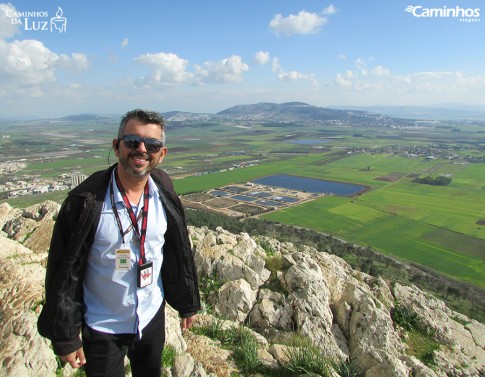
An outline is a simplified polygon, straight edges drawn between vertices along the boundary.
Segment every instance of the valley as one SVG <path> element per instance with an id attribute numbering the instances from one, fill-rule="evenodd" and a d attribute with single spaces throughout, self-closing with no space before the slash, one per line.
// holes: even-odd
<path id="1" fill-rule="evenodd" d="M 187 207 L 217 211 L 241 218 L 255 216 L 260 219 L 307 228 L 330 234 L 401 260 L 423 265 L 445 276 L 485 288 L 485 181 L 485 121 L 436 121 L 397 119 L 372 113 L 328 111 L 306 105 L 292 103 L 284 105 L 274 105 L 237 107 L 214 115 L 175 113 L 166 114 L 168 154 L 162 166 L 174 179 L 175 186 Z M 26 165 L 16 172 L 4 171 L 0 179 L 0 185 L 19 180 L 21 176 L 33 176 L 55 185 L 64 175 L 88 174 L 114 163 L 115 158 L 110 149 L 111 141 L 116 135 L 119 116 L 85 116 L 58 120 L 19 122 L 15 124 L 0 124 L 2 135 L 0 150 L 3 163 L 21 162 Z M 260 190 L 253 181 L 277 174 L 363 186 L 365 190 L 349 195 L 319 194 L 271 187 L 269 196 L 294 198 L 285 203 L 264 205 L 248 199 L 210 195 L 215 190 L 224 191 L 228 187 L 248 188 L 248 192 Z M 21 207 L 48 199 L 62 201 L 67 190 L 8 198 L 4 190 L 2 200 Z M 417 178 L 448 177 L 450 183 L 444 186 L 416 183 Z"/>

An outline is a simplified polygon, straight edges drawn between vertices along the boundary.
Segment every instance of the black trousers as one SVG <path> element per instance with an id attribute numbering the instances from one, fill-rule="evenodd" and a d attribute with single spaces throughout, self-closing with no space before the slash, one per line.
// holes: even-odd
<path id="1" fill-rule="evenodd" d="M 129 359 L 133 377 L 161 377 L 161 363 L 162 355 L 165 339 L 165 303 L 163 303 L 155 316 L 143 330 L 141 340 L 138 334 L 109 334 L 94 330 L 85 325 L 82 336 L 83 338 L 83 347 L 86 358 L 85 370 L 87 377 L 125 377 L 124 360 L 126 354 Z"/>

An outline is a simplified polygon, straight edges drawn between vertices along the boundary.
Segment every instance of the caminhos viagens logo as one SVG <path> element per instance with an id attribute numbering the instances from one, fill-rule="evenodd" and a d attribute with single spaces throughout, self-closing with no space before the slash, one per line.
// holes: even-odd
<path id="1" fill-rule="evenodd" d="M 480 22 L 480 8 L 465 8 L 460 6 L 450 7 L 447 6 L 430 8 L 419 5 L 410 5 L 405 8 L 405 12 L 411 13 L 414 17 L 427 19 L 428 18 L 436 18 L 453 19 L 457 20 L 461 22 Z"/>
<path id="2" fill-rule="evenodd" d="M 11 23 L 17 25 L 22 26 L 22 29 L 26 31 L 46 31 L 64 33 L 67 31 L 67 18 L 63 16 L 63 11 L 61 7 L 58 7 L 55 17 L 49 17 L 49 11 L 19 11 L 8 9 L 5 12 L 5 16 L 11 19 Z"/>

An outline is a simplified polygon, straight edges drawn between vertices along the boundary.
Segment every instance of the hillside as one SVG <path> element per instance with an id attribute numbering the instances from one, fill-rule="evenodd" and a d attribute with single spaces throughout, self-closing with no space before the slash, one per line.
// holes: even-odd
<path id="1" fill-rule="evenodd" d="M 384 106 L 362 107 L 354 106 L 340 107 L 336 106 L 330 107 L 321 107 L 301 102 L 290 102 L 282 103 L 260 102 L 262 103 L 236 105 L 215 113 L 199 113 L 176 110 L 161 112 L 169 126 L 183 125 L 185 123 L 205 121 L 209 122 L 234 121 L 269 123 L 321 124 L 323 122 L 328 125 L 333 123 L 341 125 L 385 127 L 397 124 L 404 125 L 412 125 L 418 120 L 453 120 L 468 119 L 479 120 L 483 119 L 483 110 L 469 111 L 451 108 L 388 107 Z M 117 124 L 121 118 L 123 114 L 73 114 L 64 117 L 48 119 L 38 119 L 21 122 L 32 126 L 46 124 L 62 124 L 67 125 L 71 123 L 100 124 Z M 0 123 L 4 122 L 7 126 L 12 120 L 0 119 Z"/>
<path id="2" fill-rule="evenodd" d="M 315 121 L 354 121 L 358 120 L 360 121 L 382 119 L 390 118 L 390 117 L 364 111 L 350 110 L 342 110 L 319 107 L 299 102 L 289 102 L 284 104 L 268 103 L 262 103 L 246 105 L 238 105 L 217 113 L 220 116 L 226 116 L 231 118 L 246 117 L 255 119 L 262 118 L 273 121 L 304 121 L 308 120 Z"/>
<path id="3" fill-rule="evenodd" d="M 407 286 L 383 280 L 352 269 L 347 263 L 327 250 L 319 250 L 307 246 L 281 242 L 267 237 L 250 237 L 247 233 L 232 234 L 219 227 L 216 231 L 191 226 L 189 230 L 194 245 L 205 310 L 200 314 L 193 330 L 181 334 L 176 316 L 171 309 L 167 310 L 167 344 L 177 352 L 174 361 L 165 373 L 175 376 L 230 376 L 236 373 L 248 375 L 289 376 L 312 372 L 325 376 L 347 375 L 372 377 L 393 376 L 485 376 L 485 325 L 451 310 L 440 300 L 414 286 Z M 36 331 L 36 320 L 41 308 L 46 257 L 50 236 L 59 205 L 51 201 L 20 210 L 4 203 L 0 205 L 0 267 L 3 272 L 1 278 L 0 314 L 4 324 L 1 329 L 0 352 L 3 362 L 1 376 L 52 376 L 59 372 L 68 377 L 74 373 L 67 365 L 61 372 L 48 344 Z"/>
<path id="4" fill-rule="evenodd" d="M 331 108 L 346 110 L 355 110 L 372 112 L 400 118 L 413 119 L 442 120 L 483 120 L 485 117 L 485 108 L 478 106 L 463 106 L 450 104 L 437 107 L 402 106 L 334 106 Z"/>
<path id="5" fill-rule="evenodd" d="M 387 128 L 397 125 L 413 125 L 415 120 L 409 119 L 402 119 L 367 111 L 320 107 L 300 102 L 274 103 L 263 102 L 254 104 L 237 105 L 214 114 L 202 113 L 175 112 L 175 111 L 163 113 L 168 125 L 179 125 L 188 122 L 198 121 L 217 122 L 242 123 L 246 125 L 254 123 L 270 125 L 274 126 L 288 124 L 303 125 L 319 125 L 363 127 L 367 126 L 370 127 Z"/>

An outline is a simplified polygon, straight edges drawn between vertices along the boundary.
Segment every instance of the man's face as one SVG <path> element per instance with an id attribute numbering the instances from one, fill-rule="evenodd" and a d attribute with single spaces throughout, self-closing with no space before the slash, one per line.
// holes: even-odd
<path id="1" fill-rule="evenodd" d="M 124 141 L 120 140 L 118 149 L 114 147 L 115 153 L 119 161 L 119 166 L 124 172 L 133 177 L 142 178 L 146 177 L 163 159 L 167 151 L 165 147 L 162 147 L 158 153 L 148 153 L 145 144 L 143 142 L 135 149 L 131 149 L 126 146 Z M 136 135 L 145 138 L 162 139 L 162 131 L 159 125 L 155 124 L 143 124 L 142 122 L 132 119 L 127 122 L 124 132 L 124 135 Z M 117 140 L 115 139 L 112 144 L 115 146 Z"/>

